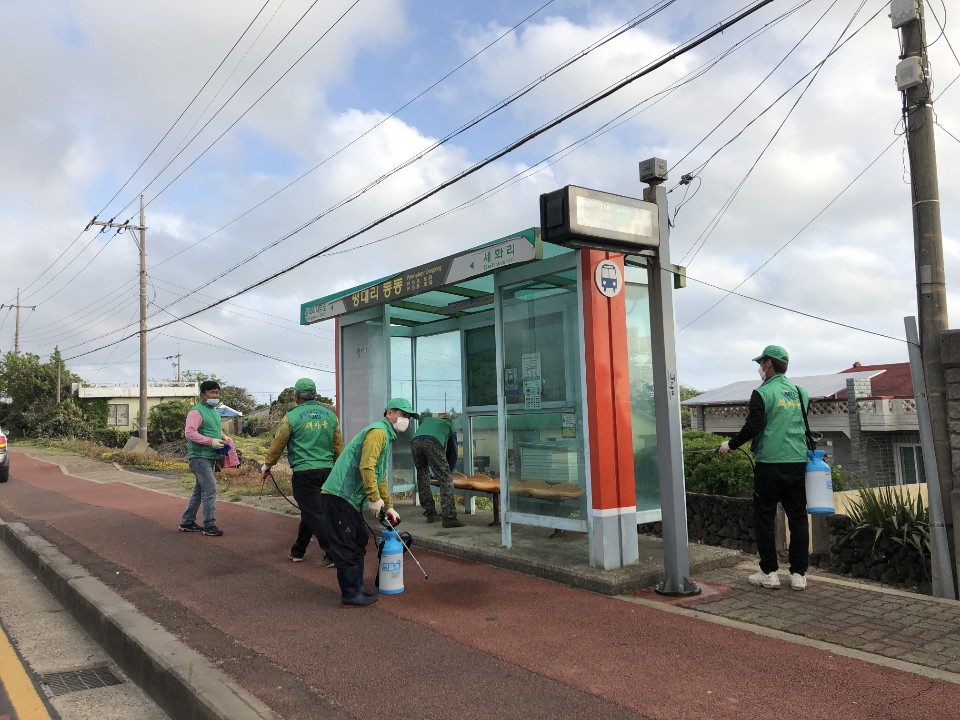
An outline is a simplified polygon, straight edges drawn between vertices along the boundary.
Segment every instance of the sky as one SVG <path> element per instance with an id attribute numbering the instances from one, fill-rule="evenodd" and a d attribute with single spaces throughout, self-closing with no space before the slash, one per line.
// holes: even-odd
<path id="1" fill-rule="evenodd" d="M 744 1 L 492 0 L 482 3 L 429 0 L 208 0 L 204 3 L 0 0 L 0 49 L 5 99 L 0 114 L 0 304 L 21 303 L 20 347 L 46 359 L 59 346 L 69 368 L 90 382 L 137 383 L 138 251 L 131 234 L 85 228 L 92 217 L 138 224 L 139 195 L 145 198 L 150 329 L 212 304 L 291 266 L 396 209 L 752 5 Z M 672 262 L 687 266 L 688 285 L 675 293 L 679 380 L 701 391 L 755 376 L 750 360 L 769 342 L 788 347 L 794 376 L 836 372 L 851 366 L 907 361 L 903 317 L 917 314 L 909 177 L 894 70 L 901 48 L 884 2 L 777 1 L 418 205 L 316 259 L 188 319 L 149 332 L 150 379 L 173 379 L 178 352 L 182 369 L 212 373 L 266 401 L 302 376 L 314 377 L 321 393 L 334 396 L 333 322 L 300 326 L 300 304 L 539 224 L 538 195 L 571 184 L 640 197 L 638 162 L 654 156 L 668 160 Z M 960 318 L 960 175 L 960 69 L 960 37 L 940 0 L 927 7 L 949 317 Z M 15 314 L 0 309 L 0 353 L 14 348 Z M 525 94 L 466 130 L 464 126 L 523 89 Z M 635 24 L 607 42 L 599 42 L 627 23 Z"/>

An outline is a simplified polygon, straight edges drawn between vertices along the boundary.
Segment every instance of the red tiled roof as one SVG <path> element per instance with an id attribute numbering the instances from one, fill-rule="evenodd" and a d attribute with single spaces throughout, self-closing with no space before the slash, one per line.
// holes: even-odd
<path id="1" fill-rule="evenodd" d="M 869 371 L 884 371 L 871 379 L 872 392 L 870 397 L 913 398 L 914 393 L 909 363 L 898 363 L 875 365 L 862 365 L 858 361 L 851 367 L 840 372 L 842 373 Z M 845 390 L 837 394 L 838 399 L 844 399 L 847 395 Z"/>

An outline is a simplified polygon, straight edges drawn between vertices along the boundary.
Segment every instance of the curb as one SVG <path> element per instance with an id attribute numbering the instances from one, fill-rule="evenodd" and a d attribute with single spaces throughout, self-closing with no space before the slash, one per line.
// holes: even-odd
<path id="1" fill-rule="evenodd" d="M 278 716 L 264 704 L 197 652 L 189 648 L 161 626 L 148 618 L 81 566 L 75 563 L 55 546 L 33 533 L 24 523 L 7 523 L 0 521 L 0 537 L 13 552 L 104 649 L 130 679 L 144 691 L 171 717 L 198 720 L 277 720 Z"/>

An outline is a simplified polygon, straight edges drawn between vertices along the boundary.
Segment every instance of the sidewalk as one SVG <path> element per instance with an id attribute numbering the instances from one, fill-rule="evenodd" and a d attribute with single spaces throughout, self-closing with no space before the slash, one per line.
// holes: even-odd
<path id="1" fill-rule="evenodd" d="M 745 567 L 720 567 L 694 575 L 706 588 L 703 596 L 668 603 L 649 592 L 610 597 L 421 548 L 413 550 L 431 576 L 426 582 L 413 563 L 406 565 L 406 593 L 384 598 L 375 608 L 352 612 L 339 607 L 334 572 L 284 558 L 296 529 L 296 518 L 230 503 L 218 504 L 223 539 L 175 532 L 183 501 L 181 488 L 138 488 L 128 473 L 77 458 L 55 457 L 73 473 L 97 476 L 94 482 L 63 475 L 57 468 L 17 453 L 10 483 L 0 487 L 0 515 L 7 522 L 23 521 L 158 625 L 214 663 L 217 668 L 283 718 L 505 718 L 650 718 L 677 720 L 768 715 L 789 689 L 799 716 L 810 718 L 944 718 L 960 706 L 960 677 L 957 673 L 960 605 L 815 575 L 806 592 L 762 590 L 745 584 Z M 415 523 L 416 510 L 400 508 L 406 525 Z"/>

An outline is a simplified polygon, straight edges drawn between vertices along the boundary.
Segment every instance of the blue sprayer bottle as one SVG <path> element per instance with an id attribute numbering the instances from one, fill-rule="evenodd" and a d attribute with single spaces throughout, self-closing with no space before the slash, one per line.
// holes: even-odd
<path id="1" fill-rule="evenodd" d="M 807 505 L 807 511 L 811 514 L 833 514 L 835 510 L 833 492 L 831 467 L 823 460 L 824 450 L 817 449 L 812 451 L 808 450 L 807 455 L 809 459 L 806 468 L 805 481 Z"/>
<path id="2" fill-rule="evenodd" d="M 396 531 L 385 528 L 382 532 L 382 540 L 383 544 L 379 569 L 379 591 L 384 594 L 398 594 L 404 592 L 403 575 L 403 546 Z"/>

